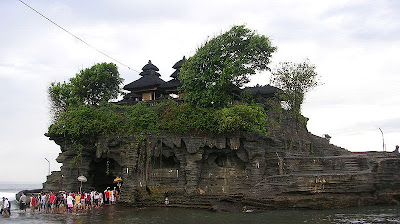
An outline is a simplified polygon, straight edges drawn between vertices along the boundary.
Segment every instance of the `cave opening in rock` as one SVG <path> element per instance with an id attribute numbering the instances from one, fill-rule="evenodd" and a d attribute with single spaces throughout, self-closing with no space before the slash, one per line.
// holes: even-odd
<path id="1" fill-rule="evenodd" d="M 180 164 L 178 158 L 173 154 L 168 157 L 161 155 L 161 160 L 160 162 L 160 157 L 154 157 L 153 164 L 153 168 L 157 169 L 168 168 L 179 168 Z"/>
<path id="2" fill-rule="evenodd" d="M 239 170 L 244 170 L 245 168 L 245 164 L 241 159 L 240 160 L 236 154 L 218 154 L 214 160 L 216 165 L 222 168 L 235 168 Z"/>
<path id="3" fill-rule="evenodd" d="M 121 166 L 114 160 L 110 158 L 101 158 L 97 160 L 93 160 L 90 164 L 90 169 L 88 174 L 90 179 L 92 180 L 92 187 L 96 190 L 101 192 L 105 190 L 108 186 L 112 188 L 117 186 L 113 181 L 116 177 L 121 175 Z"/>

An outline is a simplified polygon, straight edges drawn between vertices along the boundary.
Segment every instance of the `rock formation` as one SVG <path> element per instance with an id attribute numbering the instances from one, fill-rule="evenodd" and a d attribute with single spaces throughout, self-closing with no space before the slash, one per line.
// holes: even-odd
<path id="1" fill-rule="evenodd" d="M 77 176 L 84 175 L 89 181 L 83 184 L 84 190 L 95 189 L 102 192 L 107 186 L 114 186 L 113 179 L 119 175 L 124 181 L 121 188 L 120 202 L 138 206 L 162 206 L 164 202 L 164 192 L 169 191 L 170 206 L 183 207 L 209 208 L 228 203 L 235 203 L 250 209 L 289 208 L 311 208 L 316 209 L 396 203 L 400 200 L 400 157 L 398 153 L 369 152 L 361 153 L 352 153 L 308 132 L 305 126 L 288 119 L 276 119 L 275 123 L 269 121 L 268 136 L 257 133 L 234 133 L 218 135 L 191 133 L 187 134 L 167 133 L 156 133 L 149 135 L 115 136 L 111 135 L 90 139 L 83 143 L 83 149 L 77 150 L 73 141 L 65 136 L 50 135 L 49 138 L 57 143 L 62 151 L 56 161 L 63 164 L 60 172 L 53 172 L 44 184 L 44 190 L 55 190 L 78 191 L 80 184 L 77 180 Z"/>

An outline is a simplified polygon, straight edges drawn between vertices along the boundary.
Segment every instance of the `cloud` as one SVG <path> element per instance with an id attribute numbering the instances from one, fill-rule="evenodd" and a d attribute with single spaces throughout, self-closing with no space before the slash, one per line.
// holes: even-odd
<path id="1" fill-rule="evenodd" d="M 227 1 L 132 1 L 128 0 L 114 1 L 42 1 L 24 0 L 29 4 L 68 30 L 104 52 L 139 71 L 150 59 L 159 67 L 162 78 L 167 80 L 173 71 L 172 65 L 184 56 L 191 56 L 204 40 L 228 29 L 234 24 L 244 24 L 271 38 L 273 44 L 279 48 L 274 56 L 272 66 L 281 61 L 298 61 L 308 57 L 314 63 L 325 84 L 309 93 L 303 107 L 303 114 L 310 118 L 308 129 L 318 135 L 330 133 L 334 143 L 355 151 L 381 149 L 381 139 L 376 127 L 381 127 L 387 136 L 388 148 L 392 148 L 399 136 L 399 123 L 400 99 L 398 92 L 400 80 L 397 54 L 400 50 L 400 2 L 395 0 L 372 1 L 350 0 L 336 1 L 292 0 L 274 1 Z M 17 1 L 0 1 L 0 8 L 4 9 L 0 15 L 4 32 L 0 37 L 0 120 L 2 127 L 0 131 L 0 147 L 6 162 L 10 167 L 22 154 L 25 165 L 39 169 L 26 170 L 12 169 L 7 176 L 0 175 L 2 180 L 14 176 L 16 181 L 23 181 L 19 177 L 28 175 L 32 181 L 43 181 L 47 172 L 47 163 L 43 157 L 48 157 L 56 169 L 55 159 L 60 151 L 58 146 L 43 136 L 49 124 L 48 105 L 46 89 L 50 82 L 67 80 L 80 70 L 99 62 L 112 61 L 69 35 Z M 138 74 L 121 65 L 117 65 L 126 84 L 138 78 Z M 252 77 L 252 83 L 268 84 L 269 72 L 263 72 Z"/>
<path id="2" fill-rule="evenodd" d="M 398 41 L 400 34 L 400 16 L 398 12 L 400 11 L 400 5 L 398 1 L 388 0 L 382 1 L 355 1 L 338 7 L 334 7 L 328 10 L 321 18 L 327 20 L 334 20 L 338 23 L 339 27 L 345 27 L 349 34 L 354 40 L 365 41 L 377 41 L 379 42 L 383 40 L 390 41 Z"/>

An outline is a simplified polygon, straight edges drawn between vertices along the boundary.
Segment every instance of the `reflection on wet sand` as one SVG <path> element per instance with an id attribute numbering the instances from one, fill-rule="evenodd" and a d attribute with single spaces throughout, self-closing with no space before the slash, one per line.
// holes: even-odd
<path id="1" fill-rule="evenodd" d="M 320 224 L 343 223 L 400 223 L 400 206 L 389 206 L 353 208 L 330 210 L 285 210 L 257 211 L 250 213 L 217 213 L 204 210 L 186 209 L 181 209 L 168 207 L 152 208 L 137 208 L 116 205 L 114 206 L 106 206 L 100 209 L 84 211 L 70 214 L 51 214 L 37 213 L 33 214 L 29 212 L 23 213 L 13 209 L 11 218 L 6 218 L 0 217 L 0 223 L 24 223 L 41 224 L 45 223 L 74 224 L 104 223 L 109 224 L 115 224 L 138 223 L 144 224 L 171 223 L 204 223 L 209 224 L 213 223 L 224 224 L 247 223 L 265 223 L 267 219 L 269 223 L 281 223 L 285 224 L 300 223 L 316 223 Z"/>

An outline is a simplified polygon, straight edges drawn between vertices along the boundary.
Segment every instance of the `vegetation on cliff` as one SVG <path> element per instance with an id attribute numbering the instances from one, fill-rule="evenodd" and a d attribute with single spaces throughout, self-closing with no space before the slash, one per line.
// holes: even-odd
<path id="1" fill-rule="evenodd" d="M 182 88 L 185 103 L 179 104 L 173 101 L 166 101 L 152 106 L 142 103 L 132 106 L 123 106 L 112 104 L 107 101 L 117 98 L 121 91 L 119 87 L 123 80 L 119 75 L 116 65 L 112 63 L 97 64 L 89 68 L 82 70 L 67 82 L 51 84 L 48 91 L 52 106 L 53 123 L 49 128 L 49 134 L 66 135 L 78 139 L 88 136 L 97 136 L 104 134 L 130 135 L 135 133 L 146 134 L 162 131 L 176 133 L 196 132 L 201 133 L 227 133 L 239 131 L 257 132 L 266 134 L 267 113 L 262 106 L 255 104 L 245 92 L 238 96 L 239 88 L 249 81 L 249 76 L 263 70 L 270 70 L 268 66 L 271 54 L 277 50 L 270 42 L 268 38 L 242 26 L 234 26 L 230 30 L 207 41 L 197 50 L 196 54 L 188 59 L 183 65 L 178 77 L 183 84 Z M 300 118 L 300 109 L 305 93 L 318 84 L 314 65 L 310 65 L 306 62 L 299 64 L 286 62 L 279 68 L 273 71 L 272 82 L 285 91 L 281 97 L 290 105 L 288 109 L 294 112 L 296 119 Z M 271 109 L 281 110 L 278 100 Z M 235 105 L 232 104 L 234 96 L 239 99 L 240 103 Z"/>
<path id="2" fill-rule="evenodd" d="M 132 106 L 122 106 L 110 103 L 103 103 L 97 106 L 91 105 L 82 105 L 71 108 L 60 115 L 60 116 L 49 128 L 49 134 L 66 135 L 78 139 L 82 137 L 95 136 L 103 134 L 114 134 L 125 136 L 136 133 L 148 134 L 154 132 L 167 131 L 165 132 L 180 133 L 194 132 L 201 133 L 226 133 L 238 131 L 252 131 L 266 133 L 265 127 L 266 121 L 266 114 L 264 110 L 261 106 L 236 105 L 220 109 L 208 108 L 199 108 L 186 103 L 178 105 L 175 101 L 170 100 L 152 106 L 148 106 L 144 103 L 139 103 Z"/>
<path id="3" fill-rule="evenodd" d="M 53 123 L 49 128 L 49 134 L 67 135 L 77 139 L 86 136 L 95 136 L 113 133 L 123 135 L 127 135 L 135 133 L 147 133 L 164 131 L 179 133 L 193 132 L 202 133 L 223 133 L 239 131 L 248 131 L 265 133 L 266 113 L 262 107 L 254 104 L 227 105 L 233 100 L 232 93 L 249 81 L 249 75 L 261 70 L 267 70 L 271 55 L 277 49 L 271 45 L 268 38 L 242 26 L 235 26 L 228 31 L 207 41 L 183 66 L 179 76 L 183 84 L 184 98 L 186 103 L 181 104 L 171 101 L 162 102 L 157 105 L 149 106 L 143 103 L 132 106 L 120 106 L 107 102 L 111 99 L 115 99 L 120 92 L 119 85 L 123 82 L 115 65 L 104 63 L 82 70 L 67 82 L 61 83 L 52 83 L 48 90 L 52 106 Z"/>
<path id="4" fill-rule="evenodd" d="M 112 63 L 99 63 L 89 68 L 83 69 L 67 82 L 52 82 L 48 89 L 49 98 L 51 103 L 51 112 L 55 120 L 56 118 L 64 112 L 71 108 L 82 105 L 98 105 L 102 102 L 106 102 L 112 99 L 116 99 L 121 92 L 119 85 L 122 85 L 123 80 L 120 76 L 116 65 Z"/>
<path id="5" fill-rule="evenodd" d="M 273 70 L 271 78 L 271 84 L 283 90 L 283 94 L 279 97 L 287 104 L 285 106 L 287 110 L 297 117 L 301 116 L 301 106 L 303 103 L 305 94 L 311 90 L 315 87 L 322 84 L 319 80 L 318 74 L 316 71 L 316 66 L 312 64 L 307 60 L 300 63 L 286 62 L 281 62 L 278 67 Z"/>

